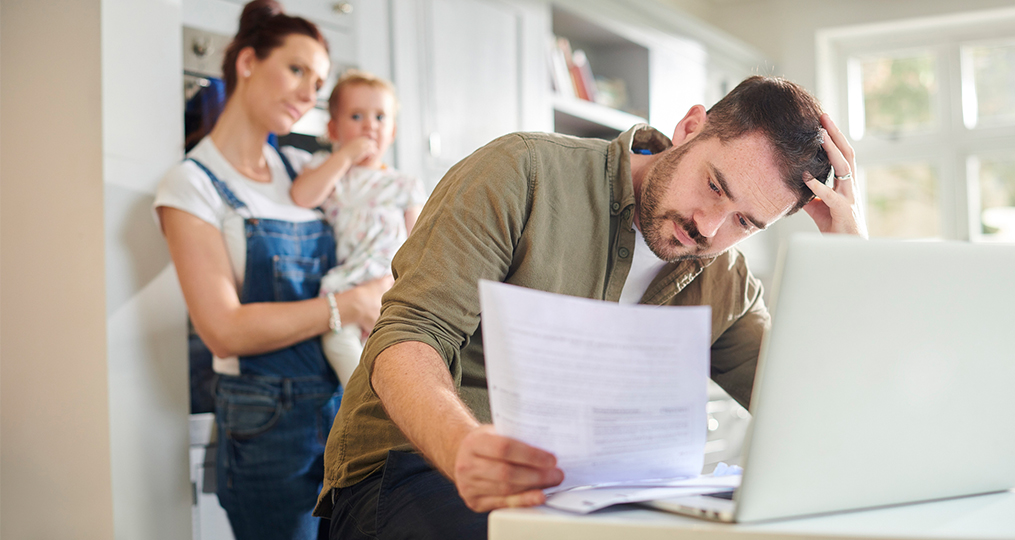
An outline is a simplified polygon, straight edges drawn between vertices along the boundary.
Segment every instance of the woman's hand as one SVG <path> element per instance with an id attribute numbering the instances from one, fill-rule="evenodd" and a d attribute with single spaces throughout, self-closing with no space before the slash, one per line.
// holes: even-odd
<path id="1" fill-rule="evenodd" d="M 835 180 L 834 188 L 826 185 L 818 179 L 806 178 L 805 183 L 817 197 L 805 206 L 804 210 L 810 215 L 822 233 L 854 234 L 867 239 L 868 235 L 861 207 L 855 196 L 855 181 L 851 174 L 856 170 L 855 161 L 855 153 L 844 136 L 827 114 L 822 114 L 821 120 L 826 132 L 823 145 L 831 163 Z"/>

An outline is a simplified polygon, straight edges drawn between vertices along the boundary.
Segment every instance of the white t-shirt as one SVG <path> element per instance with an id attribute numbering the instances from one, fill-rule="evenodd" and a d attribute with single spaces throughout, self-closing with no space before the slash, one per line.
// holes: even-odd
<path id="1" fill-rule="evenodd" d="M 290 196 L 291 180 L 277 152 L 266 143 L 263 150 L 271 173 L 271 183 L 258 182 L 240 174 L 221 154 L 210 138 L 205 137 L 186 155 L 199 161 L 230 189 L 237 198 L 248 206 L 249 215 L 241 215 L 232 209 L 219 194 L 205 172 L 188 159 L 170 169 L 159 183 L 153 208 L 164 206 L 183 210 L 213 225 L 223 233 L 238 289 L 242 287 L 246 258 L 245 217 L 251 217 L 300 222 L 319 220 L 324 218 L 319 211 L 296 206 Z M 282 147 L 282 151 L 298 174 L 310 159 L 310 153 L 290 147 Z"/>
<path id="2" fill-rule="evenodd" d="M 637 304 L 647 290 L 653 280 L 667 263 L 660 259 L 651 251 L 639 229 L 635 226 L 636 239 L 631 267 L 626 280 L 619 300 L 619 304 Z"/>
<path id="3" fill-rule="evenodd" d="M 324 217 L 319 211 L 296 206 L 290 196 L 291 180 L 279 155 L 270 145 L 265 144 L 263 152 L 271 173 L 271 183 L 258 182 L 240 174 L 222 155 L 209 137 L 205 137 L 188 154 L 213 172 L 218 179 L 227 185 L 234 195 L 247 206 L 242 215 L 233 210 L 219 194 L 205 172 L 194 163 L 186 159 L 172 168 L 162 177 L 157 189 L 153 209 L 165 206 L 185 211 L 216 227 L 223 234 L 238 291 L 242 288 L 246 258 L 245 218 L 261 218 L 300 222 L 320 220 Z M 308 152 L 290 147 L 282 147 L 282 151 L 298 173 L 312 157 Z M 238 358 L 234 357 L 224 359 L 215 357 L 212 365 L 216 372 L 236 375 L 240 373 Z"/>

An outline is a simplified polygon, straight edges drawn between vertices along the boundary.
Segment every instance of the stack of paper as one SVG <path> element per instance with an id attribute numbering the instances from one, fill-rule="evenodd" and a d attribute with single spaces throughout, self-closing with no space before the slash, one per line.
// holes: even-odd
<path id="1" fill-rule="evenodd" d="M 703 465 L 710 338 L 710 307 L 631 306 L 559 295 L 483 280 L 480 285 L 485 358 L 493 422 L 499 433 L 553 453 L 565 475 L 563 484 L 547 492 L 549 505 L 576 511 L 591 511 L 614 503 L 728 490 L 740 479 L 699 477 Z"/>

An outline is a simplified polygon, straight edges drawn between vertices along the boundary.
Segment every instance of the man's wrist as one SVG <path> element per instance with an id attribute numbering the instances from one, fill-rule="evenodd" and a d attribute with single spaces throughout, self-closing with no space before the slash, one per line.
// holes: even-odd
<path id="1" fill-rule="evenodd" d="M 480 423 L 473 426 L 465 425 L 460 425 L 455 433 L 449 438 L 451 442 L 449 445 L 450 455 L 450 468 L 446 473 L 453 482 L 456 480 L 456 473 L 455 469 L 457 465 L 460 453 L 463 446 L 463 442 L 469 434 L 480 427 Z"/>

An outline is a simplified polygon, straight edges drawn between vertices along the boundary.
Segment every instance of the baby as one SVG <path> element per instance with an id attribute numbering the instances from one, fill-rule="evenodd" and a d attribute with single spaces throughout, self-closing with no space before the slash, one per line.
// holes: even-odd
<path id="1" fill-rule="evenodd" d="M 371 74 L 350 69 L 340 77 L 329 99 L 328 135 L 333 145 L 333 153 L 319 152 L 295 180 L 291 189 L 292 199 L 297 205 L 310 208 L 320 206 L 334 229 L 338 264 L 321 280 L 320 296 L 344 291 L 365 282 L 390 274 L 392 258 L 411 230 L 426 197 L 422 182 L 417 178 L 400 173 L 384 165 L 382 158 L 394 139 L 397 104 L 394 88 L 390 83 Z M 349 324 L 321 336 L 325 354 L 344 387 L 358 362 L 362 351 L 362 331 L 358 326 Z"/>

